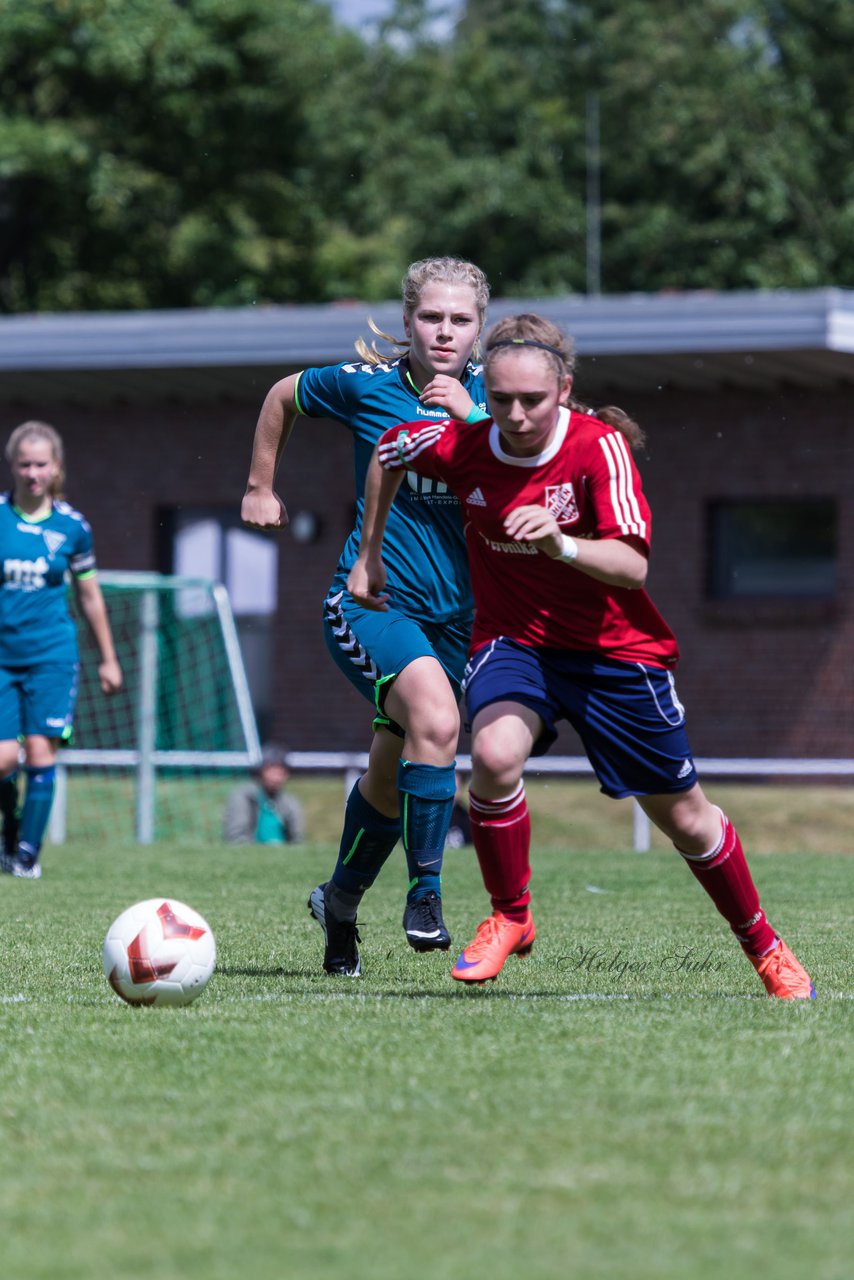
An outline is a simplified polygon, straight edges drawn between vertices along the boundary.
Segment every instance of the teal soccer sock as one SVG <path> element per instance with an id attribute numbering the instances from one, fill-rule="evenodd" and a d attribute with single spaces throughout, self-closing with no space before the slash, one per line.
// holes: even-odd
<path id="1" fill-rule="evenodd" d="M 374 882 L 400 837 L 401 826 L 399 818 L 390 818 L 382 814 L 362 796 L 357 782 L 353 787 L 348 798 L 337 863 L 331 879 L 334 886 L 357 901 Z"/>
<path id="2" fill-rule="evenodd" d="M 49 817 L 55 789 L 55 766 L 33 767 L 27 766 L 25 771 L 27 780 L 26 793 L 21 814 L 18 850 L 18 859 L 26 867 L 32 867 L 38 859 Z"/>
<path id="3" fill-rule="evenodd" d="M 410 880 L 407 901 L 416 901 L 432 891 L 441 896 L 441 874 L 446 840 L 456 792 L 455 764 L 436 766 L 401 759 L 398 769 L 398 785 L 401 795 L 402 833 Z"/>

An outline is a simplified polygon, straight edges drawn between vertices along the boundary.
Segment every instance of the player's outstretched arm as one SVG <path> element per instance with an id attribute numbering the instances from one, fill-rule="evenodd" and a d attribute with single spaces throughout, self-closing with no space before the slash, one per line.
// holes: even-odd
<path id="1" fill-rule="evenodd" d="M 561 560 L 586 575 L 611 585 L 634 589 L 643 587 L 646 580 L 648 565 L 647 556 L 628 541 L 618 538 L 592 539 L 575 539 L 562 534 L 553 514 L 542 506 L 534 504 L 517 507 L 506 518 L 504 527 L 507 535 L 516 541 L 533 543 L 539 550 L 553 558 Z"/>
<path id="2" fill-rule="evenodd" d="M 285 505 L 273 488 L 281 457 L 298 413 L 296 405 L 296 392 L 297 374 L 292 374 L 276 383 L 266 395 L 256 426 L 247 485 L 241 506 L 241 520 L 252 527 L 268 529 L 284 527 L 289 523 Z"/>
<path id="3" fill-rule="evenodd" d="M 382 558 L 382 546 L 388 515 L 404 474 L 402 470 L 386 471 L 381 466 L 375 449 L 367 473 L 359 554 L 348 576 L 347 590 L 362 607 L 387 612 L 386 573 Z"/>
<path id="4" fill-rule="evenodd" d="M 100 586 L 96 578 L 94 576 L 74 580 L 77 599 L 81 611 L 92 633 L 100 653 L 99 676 L 102 691 L 108 695 L 115 693 L 122 687 L 123 679 L 122 671 L 116 656 L 113 638 L 106 608 Z"/>

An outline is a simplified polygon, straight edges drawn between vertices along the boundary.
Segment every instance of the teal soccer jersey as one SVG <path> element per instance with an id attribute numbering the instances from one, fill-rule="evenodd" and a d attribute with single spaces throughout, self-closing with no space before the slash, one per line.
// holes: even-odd
<path id="1" fill-rule="evenodd" d="M 413 619 L 440 622 L 471 612 L 472 601 L 461 514 L 458 501 L 444 483 L 407 473 L 389 516 L 383 551 L 388 578 L 387 587 L 397 608 Z M 417 419 L 440 421 L 448 416 L 443 407 L 424 407 L 408 379 L 405 359 L 374 365 L 357 361 L 306 370 L 299 375 L 296 393 L 297 409 L 307 417 L 330 418 L 344 424 L 353 435 L 357 505 L 356 522 L 337 565 L 336 580 L 343 586 L 359 551 L 366 473 L 377 439 L 389 426 Z M 468 365 L 461 380 L 473 401 L 485 411 L 485 391 L 480 366 Z"/>
<path id="2" fill-rule="evenodd" d="M 79 578 L 95 571 L 95 561 L 91 528 L 81 514 L 64 501 L 54 500 L 52 511 L 44 520 L 29 521 L 12 505 L 11 494 L 0 495 L 0 563 L 0 666 L 28 666 L 42 662 L 75 663 L 78 655 L 76 628 L 68 609 L 66 579 L 68 573 Z"/>

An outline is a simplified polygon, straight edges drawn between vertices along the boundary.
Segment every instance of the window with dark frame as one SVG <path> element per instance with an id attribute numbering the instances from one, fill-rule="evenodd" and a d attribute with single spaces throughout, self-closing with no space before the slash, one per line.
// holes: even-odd
<path id="1" fill-rule="evenodd" d="M 836 500 L 828 498 L 797 499 L 718 500 L 708 506 L 707 539 L 707 596 L 719 600 L 787 598 L 829 599 L 835 596 L 837 585 L 838 508 Z"/>

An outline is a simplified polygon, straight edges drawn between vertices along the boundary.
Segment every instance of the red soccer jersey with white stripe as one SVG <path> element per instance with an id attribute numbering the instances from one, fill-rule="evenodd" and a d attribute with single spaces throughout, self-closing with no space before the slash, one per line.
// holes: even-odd
<path id="1" fill-rule="evenodd" d="M 404 467 L 444 483 L 458 496 L 463 510 L 476 611 L 471 651 L 500 635 L 533 646 L 594 652 L 617 659 L 670 668 L 679 660 L 676 639 L 645 591 L 607 585 L 521 542 L 509 540 L 504 530 L 504 518 L 518 505 L 544 505 L 554 514 L 562 532 L 579 539 L 625 538 L 647 552 L 650 544 L 650 513 L 628 445 L 621 433 L 590 416 L 561 409 L 557 431 L 547 449 L 535 457 L 519 457 L 503 452 L 499 430 L 489 419 L 471 425 L 452 420 L 410 423 L 387 430 L 379 440 L 379 461 L 388 470 Z"/>

